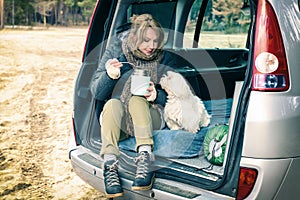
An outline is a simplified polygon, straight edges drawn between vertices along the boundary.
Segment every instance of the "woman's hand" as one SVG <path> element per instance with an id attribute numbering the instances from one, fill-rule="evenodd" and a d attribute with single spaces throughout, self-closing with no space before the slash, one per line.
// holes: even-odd
<path id="1" fill-rule="evenodd" d="M 149 88 L 147 88 L 148 93 L 145 94 L 144 96 L 145 96 L 147 100 L 152 102 L 156 99 L 157 95 L 157 91 L 156 90 L 153 82 L 151 81 L 150 80 L 150 84 Z"/>
<path id="2" fill-rule="evenodd" d="M 124 65 L 115 58 L 111 59 L 110 59 L 106 62 L 105 66 L 107 71 L 107 75 L 108 74 L 110 78 L 114 79 L 118 79 L 120 77 L 121 73 L 120 72 L 120 68 Z"/>

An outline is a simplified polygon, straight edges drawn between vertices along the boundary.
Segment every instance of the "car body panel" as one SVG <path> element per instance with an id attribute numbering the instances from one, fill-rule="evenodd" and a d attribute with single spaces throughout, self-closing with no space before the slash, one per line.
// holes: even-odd
<path id="1" fill-rule="evenodd" d="M 300 146 L 298 142 L 300 139 L 300 124 L 298 123 L 300 120 L 300 86 L 299 88 L 300 64 L 299 54 L 300 50 L 300 36 L 299 32 L 300 28 L 300 15 L 299 8 L 295 1 L 291 0 L 285 1 L 276 1 L 270 1 L 275 10 L 281 30 L 287 59 L 290 79 L 290 90 L 283 92 L 262 92 L 252 91 L 250 96 L 249 105 L 247 113 L 244 144 L 243 147 L 243 156 L 247 157 L 262 158 L 277 158 L 300 157 Z M 256 145 L 256 149 L 252 147 Z"/>
<path id="2" fill-rule="evenodd" d="M 276 199 L 286 199 L 287 197 L 291 199 L 300 199 L 300 194 L 299 187 L 298 183 L 300 175 L 300 169 L 299 171 L 300 165 L 300 158 L 293 158 L 292 160 L 291 158 L 291 163 L 289 166 L 288 170 L 280 188 L 278 192 L 277 191 Z"/>
<path id="3" fill-rule="evenodd" d="M 267 160 L 267 159 L 245 158 L 243 157 L 241 160 L 241 166 L 245 166 L 257 169 L 258 171 L 258 177 L 256 181 L 255 185 L 251 193 L 246 199 L 252 200 L 253 199 L 259 200 L 274 199 L 281 185 L 282 181 L 283 180 L 288 169 L 291 161 L 290 159 L 271 159 Z"/>
<path id="4" fill-rule="evenodd" d="M 300 97 L 286 96 L 285 94 L 271 93 L 252 92 L 250 98 L 246 121 L 243 151 L 243 156 L 247 157 L 262 158 L 277 158 L 300 157 L 300 147 L 299 143 L 300 139 Z"/>

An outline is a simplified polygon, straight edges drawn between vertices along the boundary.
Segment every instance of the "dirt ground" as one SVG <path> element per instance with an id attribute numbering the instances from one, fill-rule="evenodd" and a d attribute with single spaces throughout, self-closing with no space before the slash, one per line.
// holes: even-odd
<path id="1" fill-rule="evenodd" d="M 5 29 L 0 31 L 0 199 L 105 199 L 102 194 L 93 189 L 79 178 L 72 170 L 68 156 L 68 143 L 72 112 L 73 90 L 76 76 L 79 70 L 87 29 L 88 28 L 50 28 L 46 30 L 9 30 Z"/>

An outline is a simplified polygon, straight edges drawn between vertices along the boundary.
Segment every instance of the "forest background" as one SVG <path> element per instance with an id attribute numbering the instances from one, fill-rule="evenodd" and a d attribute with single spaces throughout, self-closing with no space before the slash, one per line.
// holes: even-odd
<path id="1" fill-rule="evenodd" d="M 15 28 L 24 26 L 28 27 L 41 26 L 45 27 L 54 26 L 88 26 L 97 0 L 0 0 L 0 29 L 2 29 L 6 26 Z M 208 2 L 208 8 L 205 12 L 205 16 L 208 20 L 203 25 L 202 29 L 208 31 L 215 31 L 226 30 L 226 33 L 239 33 L 247 31 L 247 28 L 250 21 L 247 17 L 241 20 L 241 15 L 243 15 L 240 8 L 242 7 L 242 1 L 230 0 L 212 0 Z M 190 13 L 190 21 L 195 22 L 201 5 L 203 0 L 195 0 L 194 4 Z"/>
<path id="2" fill-rule="evenodd" d="M 70 26 L 84 25 L 88 25 L 94 8 L 97 0 L 0 0 L 0 29 L 6 26 L 44 26 L 46 27 L 51 25 Z"/>

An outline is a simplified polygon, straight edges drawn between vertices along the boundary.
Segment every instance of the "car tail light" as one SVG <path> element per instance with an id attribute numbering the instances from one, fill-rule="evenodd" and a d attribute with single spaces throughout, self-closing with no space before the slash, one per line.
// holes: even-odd
<path id="1" fill-rule="evenodd" d="M 257 176 L 258 173 L 256 169 L 241 167 L 240 170 L 239 181 L 238 185 L 237 200 L 241 200 L 246 198 L 251 192 L 255 184 Z"/>
<path id="2" fill-rule="evenodd" d="M 253 76 L 252 89 L 260 91 L 286 91 L 289 87 L 289 76 L 287 63 L 283 41 L 278 22 L 276 16 L 272 7 L 266 0 L 259 0 L 257 12 L 256 22 L 255 37 L 254 49 Z"/>

